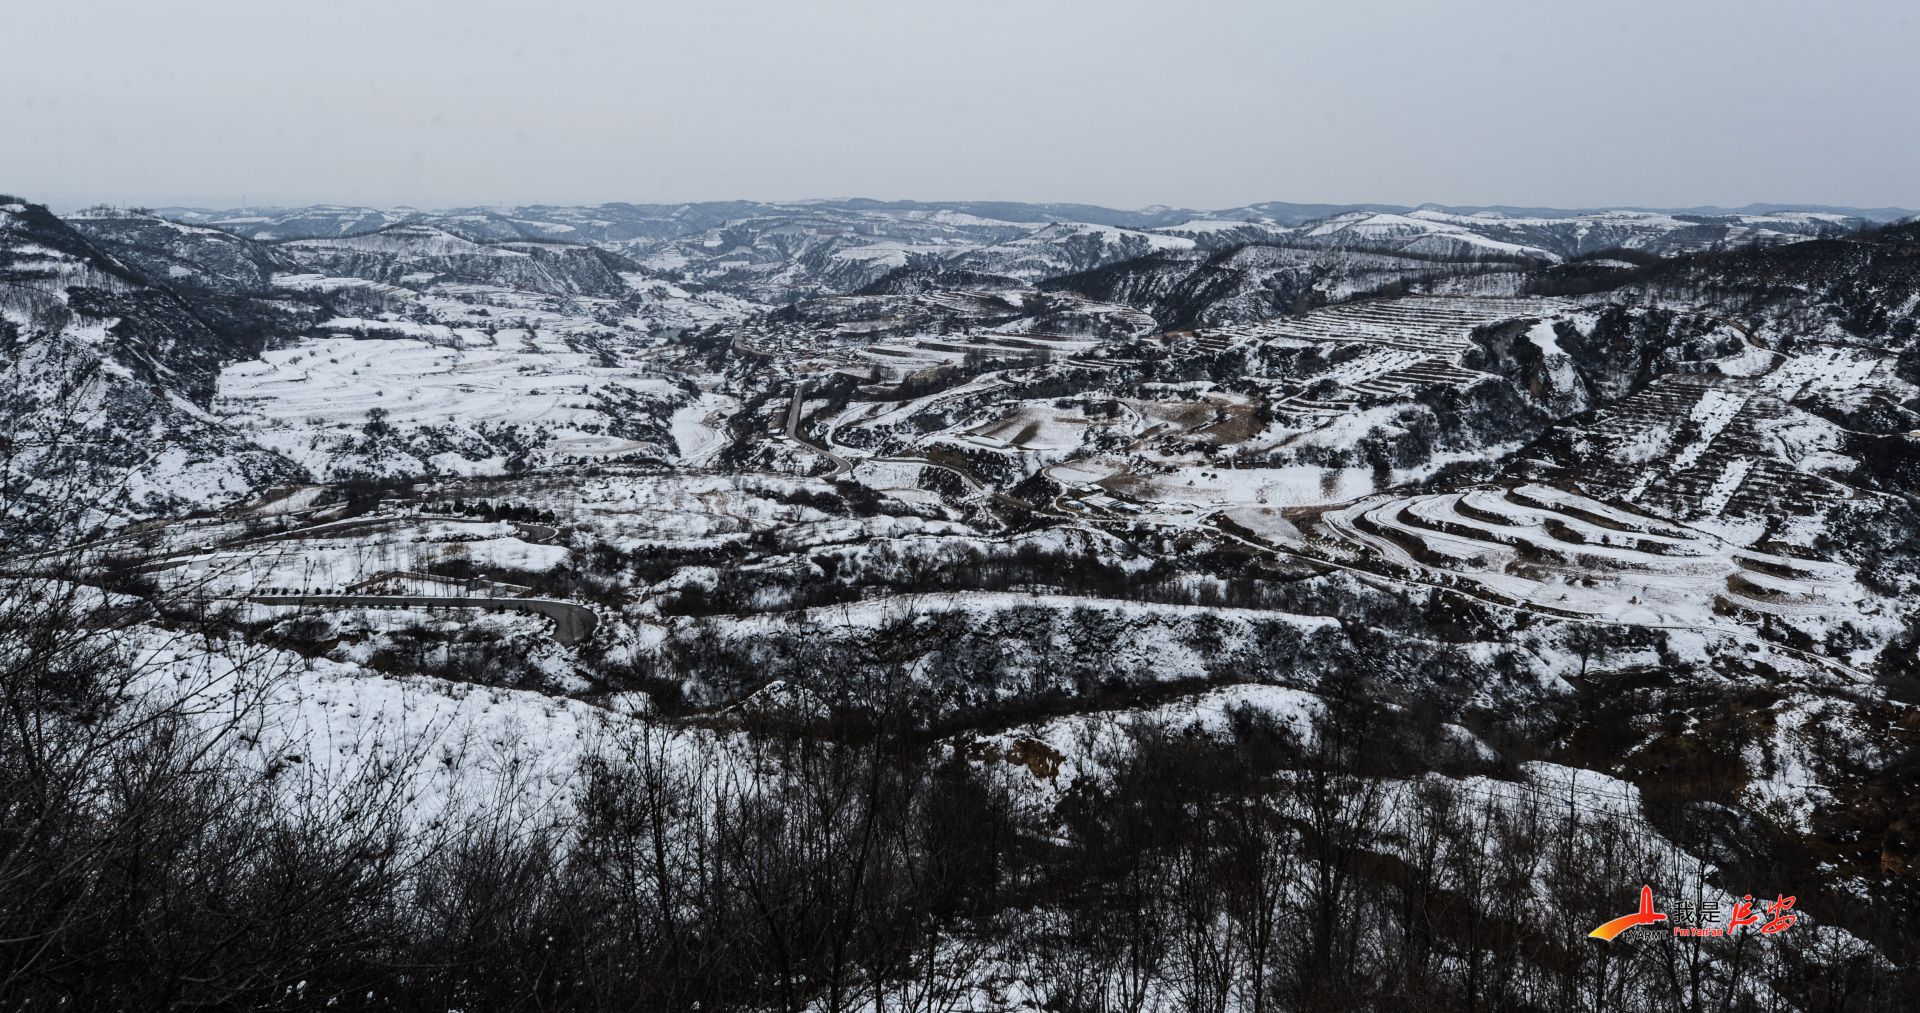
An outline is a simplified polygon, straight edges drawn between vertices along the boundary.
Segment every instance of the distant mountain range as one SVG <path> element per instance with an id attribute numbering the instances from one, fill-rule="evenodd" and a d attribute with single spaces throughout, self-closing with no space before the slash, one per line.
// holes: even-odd
<path id="1" fill-rule="evenodd" d="M 1211 211 L 1159 207 L 1127 211 L 1080 204 L 843 200 L 431 210 L 353 207 L 133 210 L 97 207 L 58 217 L 37 204 L 0 198 L 0 264 L 7 282 L 0 336 L 19 334 L 35 354 L 15 357 L 15 416 L 73 432 L 78 403 L 96 412 L 101 446 L 118 446 L 111 433 L 160 429 L 173 439 L 172 454 L 87 453 L 96 487 L 131 474 L 124 506 L 136 515 L 207 503 L 298 477 L 379 470 L 362 459 L 375 442 L 354 434 L 339 447 L 246 438 L 227 424 L 215 396 L 223 368 L 300 337 L 334 334 L 454 343 L 524 341 L 545 356 L 612 356 L 686 330 L 787 312 L 781 321 L 837 321 L 850 327 L 895 313 L 918 292 L 973 292 L 1000 308 L 1064 299 L 1024 326 L 1048 333 L 1120 333 L 1146 322 L 1171 329 L 1261 320 L 1347 300 L 1415 288 L 1499 295 L 1547 284 L 1578 292 L 1612 284 L 1650 260 L 1704 250 L 1773 246 L 1870 229 L 1892 210 L 1796 208 L 1578 210 L 1268 203 Z M 697 392 L 644 379 L 585 391 L 575 441 L 618 437 L 628 452 L 661 455 L 669 440 L 657 419 L 635 421 L 636 405 L 679 405 Z M 453 425 L 442 410 L 407 458 L 475 461 L 525 458 L 523 420 L 510 411 Z M 921 369 L 922 353 L 882 347 L 883 373 Z M 956 296 L 923 322 L 931 328 L 973 296 Z M 894 299 L 883 312 L 853 296 Z"/>
<path id="2" fill-rule="evenodd" d="M 592 246 L 621 260 L 604 262 L 584 291 L 609 292 L 609 275 L 631 269 L 677 284 L 691 284 L 768 304 L 860 289 L 909 264 L 931 260 L 968 272 L 1035 282 L 1144 257 L 1199 257 L 1252 244 L 1356 251 L 1408 257 L 1557 263 L 1620 248 L 1655 254 L 1785 241 L 1854 230 L 1910 215 L 1902 209 L 1838 209 L 1821 206 L 1753 205 L 1738 209 L 1585 209 L 1264 203 L 1211 211 L 1165 207 L 1121 210 L 1082 204 L 963 201 L 936 202 L 848 199 L 783 202 L 732 201 L 679 204 L 615 203 L 581 207 L 540 205 L 432 210 L 319 205 L 298 208 L 156 209 L 153 216 L 265 244 L 286 259 L 333 265 L 368 252 L 301 247 L 306 241 L 355 239 L 402 228 L 414 231 L 404 243 L 417 248 L 429 229 L 448 243 Z M 443 275 L 451 265 L 442 258 L 430 267 Z"/>
<path id="3" fill-rule="evenodd" d="M 1013 223 L 1043 224 L 1066 221 L 1136 229 L 1157 229 L 1196 219 L 1219 219 L 1297 225 L 1357 212 L 1405 214 L 1417 211 L 1527 218 L 1567 218 L 1618 212 L 1714 217 L 1775 215 L 1793 212 L 1836 215 L 1876 222 L 1893 222 L 1920 215 L 1920 210 L 1902 207 L 1864 208 L 1829 204 L 1753 203 L 1737 207 L 1702 205 L 1680 207 L 1617 205 L 1571 207 L 1488 205 L 1263 202 L 1221 209 L 1199 209 L 1157 205 L 1133 210 L 1074 203 L 986 201 L 882 201 L 864 197 L 783 202 L 717 201 L 664 204 L 619 202 L 586 206 L 540 204 L 433 209 L 325 204 L 298 206 L 258 205 L 224 209 L 189 206 L 168 206 L 151 209 L 168 219 L 204 223 L 221 221 L 234 225 L 269 222 L 280 228 L 298 229 L 300 220 L 331 228 L 347 223 L 356 228 L 375 228 L 412 217 L 473 216 L 484 218 L 538 218 L 588 207 L 604 210 L 615 220 L 673 222 L 695 232 L 725 221 L 759 216 L 784 209 L 796 212 L 817 208 L 904 215 L 949 212 Z"/>

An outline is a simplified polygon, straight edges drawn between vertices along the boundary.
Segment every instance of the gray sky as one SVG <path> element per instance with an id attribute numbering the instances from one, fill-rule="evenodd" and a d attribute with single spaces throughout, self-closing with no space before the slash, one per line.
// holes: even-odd
<path id="1" fill-rule="evenodd" d="M 1046 200 L 1223 207 L 1264 200 L 1671 206 L 1758 201 L 1920 206 L 1920 18 L 1909 0 L 1605 0 L 1195 0 L 1149 3 L 1132 0 L 546 0 L 518 5 L 487 0 L 27 0 L 7 5 L 0 51 L 0 189 L 64 207 L 88 203 L 354 203 L 419 205 L 829 197 Z"/>

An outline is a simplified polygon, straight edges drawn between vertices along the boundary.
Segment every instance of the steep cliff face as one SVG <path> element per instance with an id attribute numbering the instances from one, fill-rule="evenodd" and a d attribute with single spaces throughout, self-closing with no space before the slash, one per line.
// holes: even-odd
<path id="1" fill-rule="evenodd" d="M 275 246 L 275 253 L 298 269 L 394 284 L 424 285 L 436 282 L 464 282 L 499 286 L 558 296 L 585 295 L 617 298 L 627 290 L 619 272 L 638 269 L 622 256 L 590 246 L 528 241 L 480 243 L 427 224 L 401 224 L 371 234 L 341 238 L 296 240 Z"/>
<path id="2" fill-rule="evenodd" d="M 270 291 L 273 272 L 287 268 L 270 245 L 216 229 L 171 221 L 149 212 L 102 207 L 66 216 L 61 221 L 145 277 L 173 288 L 232 294 L 258 294 Z"/>
<path id="3" fill-rule="evenodd" d="M 203 507 L 254 495 L 264 487 L 303 477 L 304 469 L 228 430 L 209 410 L 222 364 L 259 353 L 276 313 L 242 298 L 198 289 L 188 294 L 152 282 L 117 245 L 96 244 L 39 206 L 0 197 L 0 371 L 4 371 L 7 462 L 4 523 L 14 533 L 61 533 L 121 518 Z"/>
<path id="4" fill-rule="evenodd" d="M 1499 278 L 1519 273 L 1526 263 L 1323 246 L 1288 240 L 1286 244 L 1257 243 L 1204 252 L 1188 251 L 1163 252 L 1049 280 L 1040 286 L 1143 308 L 1169 328 L 1242 323 L 1303 312 L 1313 308 L 1371 294 L 1404 291 L 1409 285 L 1478 277 Z"/>

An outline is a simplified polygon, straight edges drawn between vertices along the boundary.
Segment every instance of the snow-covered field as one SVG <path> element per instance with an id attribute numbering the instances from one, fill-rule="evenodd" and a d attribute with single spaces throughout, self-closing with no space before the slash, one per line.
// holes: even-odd
<path id="1" fill-rule="evenodd" d="M 675 410 L 670 419 L 670 429 L 679 461 L 689 466 L 706 465 L 727 443 L 725 421 L 738 405 L 737 399 L 722 394 L 704 393 L 696 401 Z"/>
<path id="2" fill-rule="evenodd" d="M 1230 468 L 1182 471 L 1166 475 L 1132 475 L 1107 481 L 1108 487 L 1144 502 L 1206 510 L 1264 506 L 1279 507 L 1346 503 L 1374 491 L 1372 475 L 1367 469 L 1295 466 L 1280 468 Z"/>
<path id="3" fill-rule="evenodd" d="M 363 438 L 376 413 L 394 428 L 446 427 L 465 434 L 487 426 L 518 426 L 549 435 L 557 452 L 579 458 L 612 457 L 660 450 L 653 442 L 609 433 L 616 407 L 637 400 L 667 405 L 685 396 L 669 379 L 605 362 L 597 355 L 554 336 L 501 333 L 492 337 L 470 332 L 447 335 L 444 344 L 413 338 L 370 340 L 324 338 L 265 353 L 259 360 L 236 363 L 223 370 L 216 408 L 262 443 L 324 475 L 342 454 L 342 446 Z M 449 453 L 434 462 L 444 469 L 485 468 L 490 461 L 466 465 Z"/>

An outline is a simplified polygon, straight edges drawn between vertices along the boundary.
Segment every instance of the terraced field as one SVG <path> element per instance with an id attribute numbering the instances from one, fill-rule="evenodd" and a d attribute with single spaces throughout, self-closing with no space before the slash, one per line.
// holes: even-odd
<path id="1" fill-rule="evenodd" d="M 1201 349 L 1222 349 L 1251 341 L 1308 343 L 1335 346 L 1355 343 L 1376 346 L 1367 353 L 1308 380 L 1316 387 L 1323 380 L 1333 380 L 1340 392 L 1332 396 L 1309 396 L 1303 387 L 1280 401 L 1287 408 L 1310 412 L 1343 412 L 1365 399 L 1400 396 L 1422 386 L 1463 386 L 1485 375 L 1460 365 L 1460 359 L 1471 343 L 1469 335 L 1477 328 L 1502 320 L 1533 316 L 1548 316 L 1568 308 L 1562 301 L 1542 299 L 1477 299 L 1416 297 L 1335 305 L 1295 318 L 1279 318 L 1241 327 L 1205 330 L 1197 333 L 1194 344 Z"/>
<path id="2" fill-rule="evenodd" d="M 1546 316 L 1568 309 L 1566 302 L 1549 299 L 1412 297 L 1347 303 L 1318 310 L 1303 316 L 1270 320 L 1236 330 L 1262 341 L 1281 339 L 1317 343 L 1364 342 L 1412 351 L 1427 356 L 1456 356 L 1470 345 L 1468 334 L 1479 327 L 1506 319 Z"/>
<path id="3" fill-rule="evenodd" d="M 1277 400 L 1277 406 L 1320 413 L 1343 413 L 1353 408 L 1363 399 L 1397 397 L 1422 386 L 1462 386 L 1486 375 L 1458 366 L 1446 357 L 1422 355 L 1418 352 L 1383 345 L 1345 362 L 1311 378 L 1311 387 L 1317 387 L 1324 381 L 1333 381 L 1342 393 L 1328 397 L 1311 397 L 1306 386 Z"/>
<path id="4" fill-rule="evenodd" d="M 1836 484 L 1797 468 L 1787 459 L 1779 433 L 1784 428 L 1818 423 L 1803 422 L 1795 409 L 1763 393 L 1767 386 L 1705 375 L 1666 375 L 1602 414 L 1596 423 L 1569 437 L 1559 454 L 1566 475 L 1578 469 L 1581 486 L 1596 494 L 1624 500 L 1663 514 L 1696 520 L 1722 516 L 1804 514 L 1845 493 Z"/>
<path id="5" fill-rule="evenodd" d="M 1062 359 L 1085 352 L 1101 342 L 1089 337 L 989 331 L 954 335 L 935 334 L 874 343 L 854 353 L 849 365 L 863 375 L 877 365 L 881 371 L 881 382 L 897 383 L 916 374 L 946 366 L 959 366 L 970 358 L 1013 363 L 1034 364 L 1051 359 Z"/>
<path id="6" fill-rule="evenodd" d="M 1791 401 L 1805 395 L 1827 391 L 1845 391 L 1874 386 L 1885 382 L 1893 374 L 1894 356 L 1876 349 L 1831 347 L 1823 347 L 1789 357 L 1759 381 L 1763 389 L 1783 400 Z"/>
<path id="7" fill-rule="evenodd" d="M 1527 484 L 1433 495 L 1371 497 L 1320 517 L 1326 537 L 1403 566 L 1468 581 L 1501 599 L 1545 612 L 1642 624 L 1705 626 L 1729 622 L 1765 622 L 1764 616 L 1815 620 L 1848 614 L 1863 597 L 1846 566 L 1746 549 L 1708 533 L 1550 486 Z"/>

